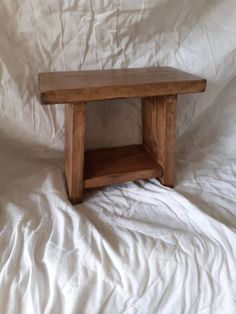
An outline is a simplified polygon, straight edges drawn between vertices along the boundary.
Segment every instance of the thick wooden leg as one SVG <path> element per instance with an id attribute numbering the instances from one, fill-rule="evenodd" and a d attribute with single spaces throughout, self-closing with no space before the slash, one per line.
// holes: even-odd
<path id="1" fill-rule="evenodd" d="M 86 111 L 86 103 L 79 103 L 77 104 L 69 104 L 65 105 L 65 172 L 66 178 L 69 197 L 72 204 L 75 204 L 81 202 L 83 194 L 83 184 L 84 162 L 85 138 Z"/>
<path id="2" fill-rule="evenodd" d="M 142 98 L 142 112 L 143 134 L 143 143 L 148 151 L 158 163 L 162 166 L 163 170 L 163 174 L 161 178 L 158 178 L 162 184 L 170 187 L 174 187 L 174 166 L 175 144 L 176 122 L 176 111 L 177 95 L 171 95 L 169 96 L 159 96 Z"/>

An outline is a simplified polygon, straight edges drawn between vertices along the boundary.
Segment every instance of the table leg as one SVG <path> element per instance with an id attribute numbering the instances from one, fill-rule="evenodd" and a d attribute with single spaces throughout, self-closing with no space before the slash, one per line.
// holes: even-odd
<path id="1" fill-rule="evenodd" d="M 161 178 L 158 178 L 164 186 L 174 187 L 174 167 L 175 145 L 176 121 L 176 111 L 177 95 L 168 95 L 166 96 L 162 96 L 148 97 L 142 98 L 142 112 L 143 134 L 143 143 L 147 150 L 153 157 L 163 168 L 163 174 Z"/>
<path id="2" fill-rule="evenodd" d="M 86 110 L 86 103 L 83 102 L 75 104 L 66 104 L 65 107 L 65 172 L 66 178 L 69 197 L 72 204 L 75 204 L 81 202 L 83 194 L 83 181 L 84 163 L 85 141 Z"/>

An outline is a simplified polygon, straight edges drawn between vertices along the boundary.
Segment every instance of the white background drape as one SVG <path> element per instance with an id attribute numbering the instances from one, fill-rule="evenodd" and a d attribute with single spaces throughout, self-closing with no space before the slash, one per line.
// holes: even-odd
<path id="1" fill-rule="evenodd" d="M 236 224 L 236 79 L 236 2 L 232 0 L 68 0 L 64 1 L 28 0 L 1 0 L 0 5 L 0 313 L 224 313 L 231 314 L 236 312 L 236 236 L 235 232 Z M 201 95 L 179 96 L 177 112 L 176 187 L 172 190 L 161 186 L 156 179 L 118 185 L 87 193 L 83 204 L 74 207 L 67 201 L 63 176 L 64 121 L 63 106 L 40 106 L 37 89 L 37 74 L 44 71 L 100 69 L 154 66 L 167 65 L 205 77 L 208 81 L 207 91 Z M 86 148 L 114 146 L 140 142 L 141 134 L 140 103 L 138 99 L 127 101 L 109 101 L 98 104 L 88 103 L 88 120 L 86 134 Z"/>

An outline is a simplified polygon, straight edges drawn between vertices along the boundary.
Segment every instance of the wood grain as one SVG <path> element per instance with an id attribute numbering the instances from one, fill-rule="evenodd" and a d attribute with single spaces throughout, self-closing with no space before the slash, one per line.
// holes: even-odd
<path id="1" fill-rule="evenodd" d="M 65 171 L 69 197 L 73 204 L 81 202 L 84 188 L 94 188 L 123 182 L 156 177 L 165 185 L 172 187 L 174 183 L 174 155 L 176 119 L 176 110 L 177 94 L 196 93 L 205 91 L 206 85 L 206 80 L 197 76 L 169 67 L 144 68 L 109 70 L 39 73 L 39 88 L 42 104 L 67 104 L 65 108 Z M 143 144 L 96 150 L 85 153 L 86 101 L 93 101 L 120 98 L 128 98 L 132 97 L 142 97 Z"/>
<path id="2" fill-rule="evenodd" d="M 85 157 L 85 167 L 84 188 L 91 188 L 100 187 L 112 184 L 156 177 L 162 177 L 162 169 L 159 164 L 155 162 L 142 145 L 132 145 L 128 146 L 102 149 L 86 152 Z"/>
<path id="3" fill-rule="evenodd" d="M 161 178 L 159 178 L 162 183 L 167 186 L 172 187 L 174 186 L 174 167 L 176 127 L 176 111 L 177 95 L 167 95 L 169 96 L 150 97 L 142 99 L 142 111 L 143 143 L 147 150 L 153 157 L 163 168 L 163 174 Z"/>
<path id="4" fill-rule="evenodd" d="M 85 134 L 86 112 L 86 103 L 79 103 L 77 104 L 70 104 L 65 106 L 65 172 L 66 178 L 69 197 L 72 204 L 79 203 L 82 199 L 84 186 L 83 188 L 84 157 Z"/>
<path id="5" fill-rule="evenodd" d="M 194 75 L 168 67 L 152 67 L 148 68 L 125 69 L 113 70 L 103 70 L 85 71 L 63 72 L 39 73 L 39 89 L 41 96 L 41 100 L 43 104 L 48 104 L 73 103 L 83 101 L 91 101 L 108 99 L 136 97 L 181 94 L 203 92 L 206 87 L 206 80 Z"/>

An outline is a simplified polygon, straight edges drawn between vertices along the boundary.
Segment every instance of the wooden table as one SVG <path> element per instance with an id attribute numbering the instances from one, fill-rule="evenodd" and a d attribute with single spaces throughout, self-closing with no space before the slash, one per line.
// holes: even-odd
<path id="1" fill-rule="evenodd" d="M 66 104 L 65 109 L 65 172 L 70 202 L 74 204 L 81 201 L 84 189 L 96 188 L 112 184 L 141 179 L 158 178 L 165 186 L 174 187 L 174 159 L 177 95 L 182 94 L 203 92 L 206 87 L 206 80 L 196 76 L 168 67 L 144 68 L 113 70 L 103 70 L 67 72 L 39 73 L 39 88 L 42 104 L 50 105 L 57 104 Z M 107 148 L 85 152 L 86 102 L 110 99 L 127 98 L 140 97 L 142 102 L 142 121 L 143 137 L 142 144 L 111 148 Z"/>

